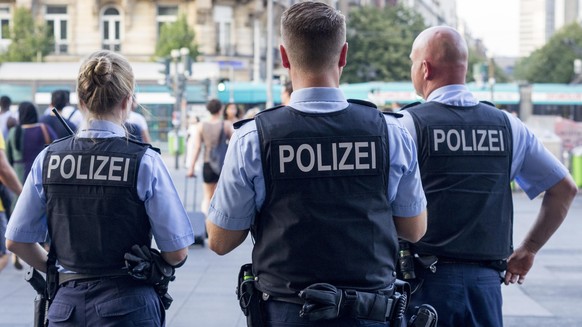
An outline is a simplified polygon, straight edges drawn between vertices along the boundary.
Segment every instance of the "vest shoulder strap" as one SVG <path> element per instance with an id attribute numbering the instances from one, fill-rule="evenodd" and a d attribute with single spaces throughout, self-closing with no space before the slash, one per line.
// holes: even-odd
<path id="1" fill-rule="evenodd" d="M 357 104 L 374 108 L 378 108 L 377 107 L 374 103 L 364 100 L 356 99 L 347 99 L 347 102 L 350 103 Z"/>
<path id="2" fill-rule="evenodd" d="M 421 102 L 417 101 L 415 102 L 413 102 L 406 105 L 401 108 L 400 111 L 408 109 L 421 104 Z"/>
<path id="3" fill-rule="evenodd" d="M 400 118 L 403 117 L 403 114 L 395 112 L 382 112 L 383 114 L 388 116 L 392 116 L 396 118 Z"/>

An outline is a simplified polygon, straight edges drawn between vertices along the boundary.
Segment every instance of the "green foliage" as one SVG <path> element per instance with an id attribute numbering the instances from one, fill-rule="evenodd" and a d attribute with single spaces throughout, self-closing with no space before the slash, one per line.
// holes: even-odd
<path id="1" fill-rule="evenodd" d="M 155 56 L 160 57 L 169 57 L 172 49 L 188 48 L 190 51 L 190 57 L 196 58 L 198 54 L 198 48 L 195 42 L 195 31 L 188 25 L 186 16 L 182 13 L 176 22 L 162 25 L 159 37 L 156 46 Z"/>
<path id="2" fill-rule="evenodd" d="M 15 10 L 13 17 L 13 26 L 10 35 L 12 42 L 4 53 L 0 54 L 0 61 L 26 62 L 40 60 L 52 50 L 52 39 L 49 34 L 46 25 L 42 23 L 35 22 L 30 11 L 24 7 L 20 7 Z"/>
<path id="3" fill-rule="evenodd" d="M 573 69 L 573 60 L 582 58 L 582 28 L 577 22 L 564 27 L 554 34 L 550 40 L 541 48 L 531 53 L 530 56 L 522 59 L 518 62 L 515 68 L 515 73 L 516 79 L 524 80 L 533 83 L 569 83 L 574 79 L 575 75 Z"/>
<path id="4" fill-rule="evenodd" d="M 342 78 L 342 83 L 352 83 L 372 81 L 395 81 L 410 80 L 410 61 L 409 56 L 414 39 L 426 27 L 422 17 L 418 14 L 401 5 L 387 6 L 382 9 L 366 6 L 350 11 L 349 19 L 347 23 L 347 39 L 349 46 L 347 65 L 343 71 Z"/>

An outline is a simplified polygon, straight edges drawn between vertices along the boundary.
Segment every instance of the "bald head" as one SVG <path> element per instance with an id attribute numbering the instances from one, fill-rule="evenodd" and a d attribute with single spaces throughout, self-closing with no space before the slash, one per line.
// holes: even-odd
<path id="1" fill-rule="evenodd" d="M 413 81 L 419 94 L 425 98 L 435 89 L 446 85 L 455 84 L 464 84 L 467 69 L 468 55 L 468 51 L 466 43 L 462 36 L 453 28 L 446 26 L 435 26 L 427 29 L 420 33 L 415 40 L 412 47 L 411 58 L 413 62 L 413 67 L 410 74 L 414 74 L 415 62 L 421 74 L 415 77 L 417 78 L 416 82 L 413 75 Z M 416 84 L 418 83 L 422 91 L 418 89 Z"/>

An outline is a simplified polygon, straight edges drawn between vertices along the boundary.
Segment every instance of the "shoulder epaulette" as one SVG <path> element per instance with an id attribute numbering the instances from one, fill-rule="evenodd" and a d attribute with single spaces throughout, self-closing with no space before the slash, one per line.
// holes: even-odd
<path id="1" fill-rule="evenodd" d="M 148 143 L 141 142 L 137 140 L 135 140 L 131 138 L 127 138 L 128 141 L 132 143 L 148 147 L 159 154 L 161 154 L 161 150 L 159 148 L 155 147 Z"/>
<path id="2" fill-rule="evenodd" d="M 403 117 L 403 114 L 395 112 L 391 112 L 387 111 L 387 112 L 382 111 L 383 114 L 385 115 L 394 116 L 395 118 L 399 118 Z"/>
<path id="3" fill-rule="evenodd" d="M 281 105 L 273 107 L 266 109 L 262 110 L 257 113 L 257 115 L 262 114 L 266 112 L 268 112 L 281 108 L 285 107 L 285 105 Z"/>
<path id="4" fill-rule="evenodd" d="M 253 118 L 246 118 L 248 119 L 244 119 L 237 121 L 234 123 L 233 124 L 234 129 L 237 129 L 241 127 L 245 124 L 255 119 Z"/>
<path id="5" fill-rule="evenodd" d="M 483 100 L 479 102 L 485 104 L 495 107 L 496 107 L 494 103 L 493 103 L 489 101 Z"/>
<path id="6" fill-rule="evenodd" d="M 414 102 L 413 102 L 406 105 L 400 108 L 400 111 L 416 106 L 422 103 L 418 101 Z"/>
<path id="7" fill-rule="evenodd" d="M 377 107 L 374 103 L 364 100 L 356 99 L 347 99 L 347 102 L 357 104 L 366 106 L 374 108 L 378 108 Z"/>
<path id="8" fill-rule="evenodd" d="M 65 136 L 61 138 L 56 139 L 52 142 L 50 143 L 55 143 L 63 141 L 75 136 L 76 135 L 67 135 L 69 136 Z"/>

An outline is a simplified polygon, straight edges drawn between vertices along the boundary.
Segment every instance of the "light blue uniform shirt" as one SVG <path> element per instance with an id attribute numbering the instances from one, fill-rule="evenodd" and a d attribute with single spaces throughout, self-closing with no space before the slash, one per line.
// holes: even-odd
<path id="1" fill-rule="evenodd" d="M 152 228 L 152 232 L 159 249 L 164 252 L 171 252 L 190 246 L 194 241 L 194 236 L 189 219 L 176 190 L 170 175 L 160 155 L 149 148 L 143 156 L 138 170 L 137 189 L 138 196 L 144 203 Z M 18 242 L 29 243 L 44 242 L 47 234 L 46 199 L 42 183 L 42 167 L 46 152 L 46 148 L 36 158 L 11 217 L 6 234 L 8 239 Z M 83 138 L 94 138 L 125 137 L 125 130 L 119 125 L 106 121 L 91 121 L 90 128 L 79 132 L 77 136 Z"/>
<path id="2" fill-rule="evenodd" d="M 221 174 L 216 191 L 211 201 L 208 218 L 213 224 L 228 230 L 245 230 L 250 228 L 256 214 L 261 208 L 265 199 L 265 184 L 264 180 L 259 139 L 255 121 L 251 121 L 238 128 L 230 140 L 225 162 Z M 386 115 L 385 119 L 388 126 L 388 138 L 390 153 L 390 168 L 387 195 L 394 216 L 405 217 L 412 217 L 421 213 L 426 208 L 426 200 L 421 184 L 417 161 L 416 147 L 411 137 L 395 117 Z M 308 88 L 294 91 L 291 96 L 290 106 L 300 111 L 312 113 L 328 113 L 344 109 L 349 105 L 340 89 L 334 88 Z"/>
<path id="3" fill-rule="evenodd" d="M 569 174 L 568 170 L 560 162 L 552 153 L 548 151 L 534 134 L 518 118 L 507 112 L 503 111 L 508 117 L 511 127 L 513 142 L 513 153 L 510 178 L 518 183 L 531 200 L 542 192 L 550 188 Z M 427 99 L 427 101 L 433 101 L 448 105 L 463 107 L 476 106 L 479 102 L 467 88 L 465 85 L 449 85 L 437 89 L 432 92 Z M 415 141 L 417 138 L 415 129 L 413 119 L 409 113 L 405 111 L 400 111 L 404 116 L 401 120 L 403 125 L 408 129 Z"/>

